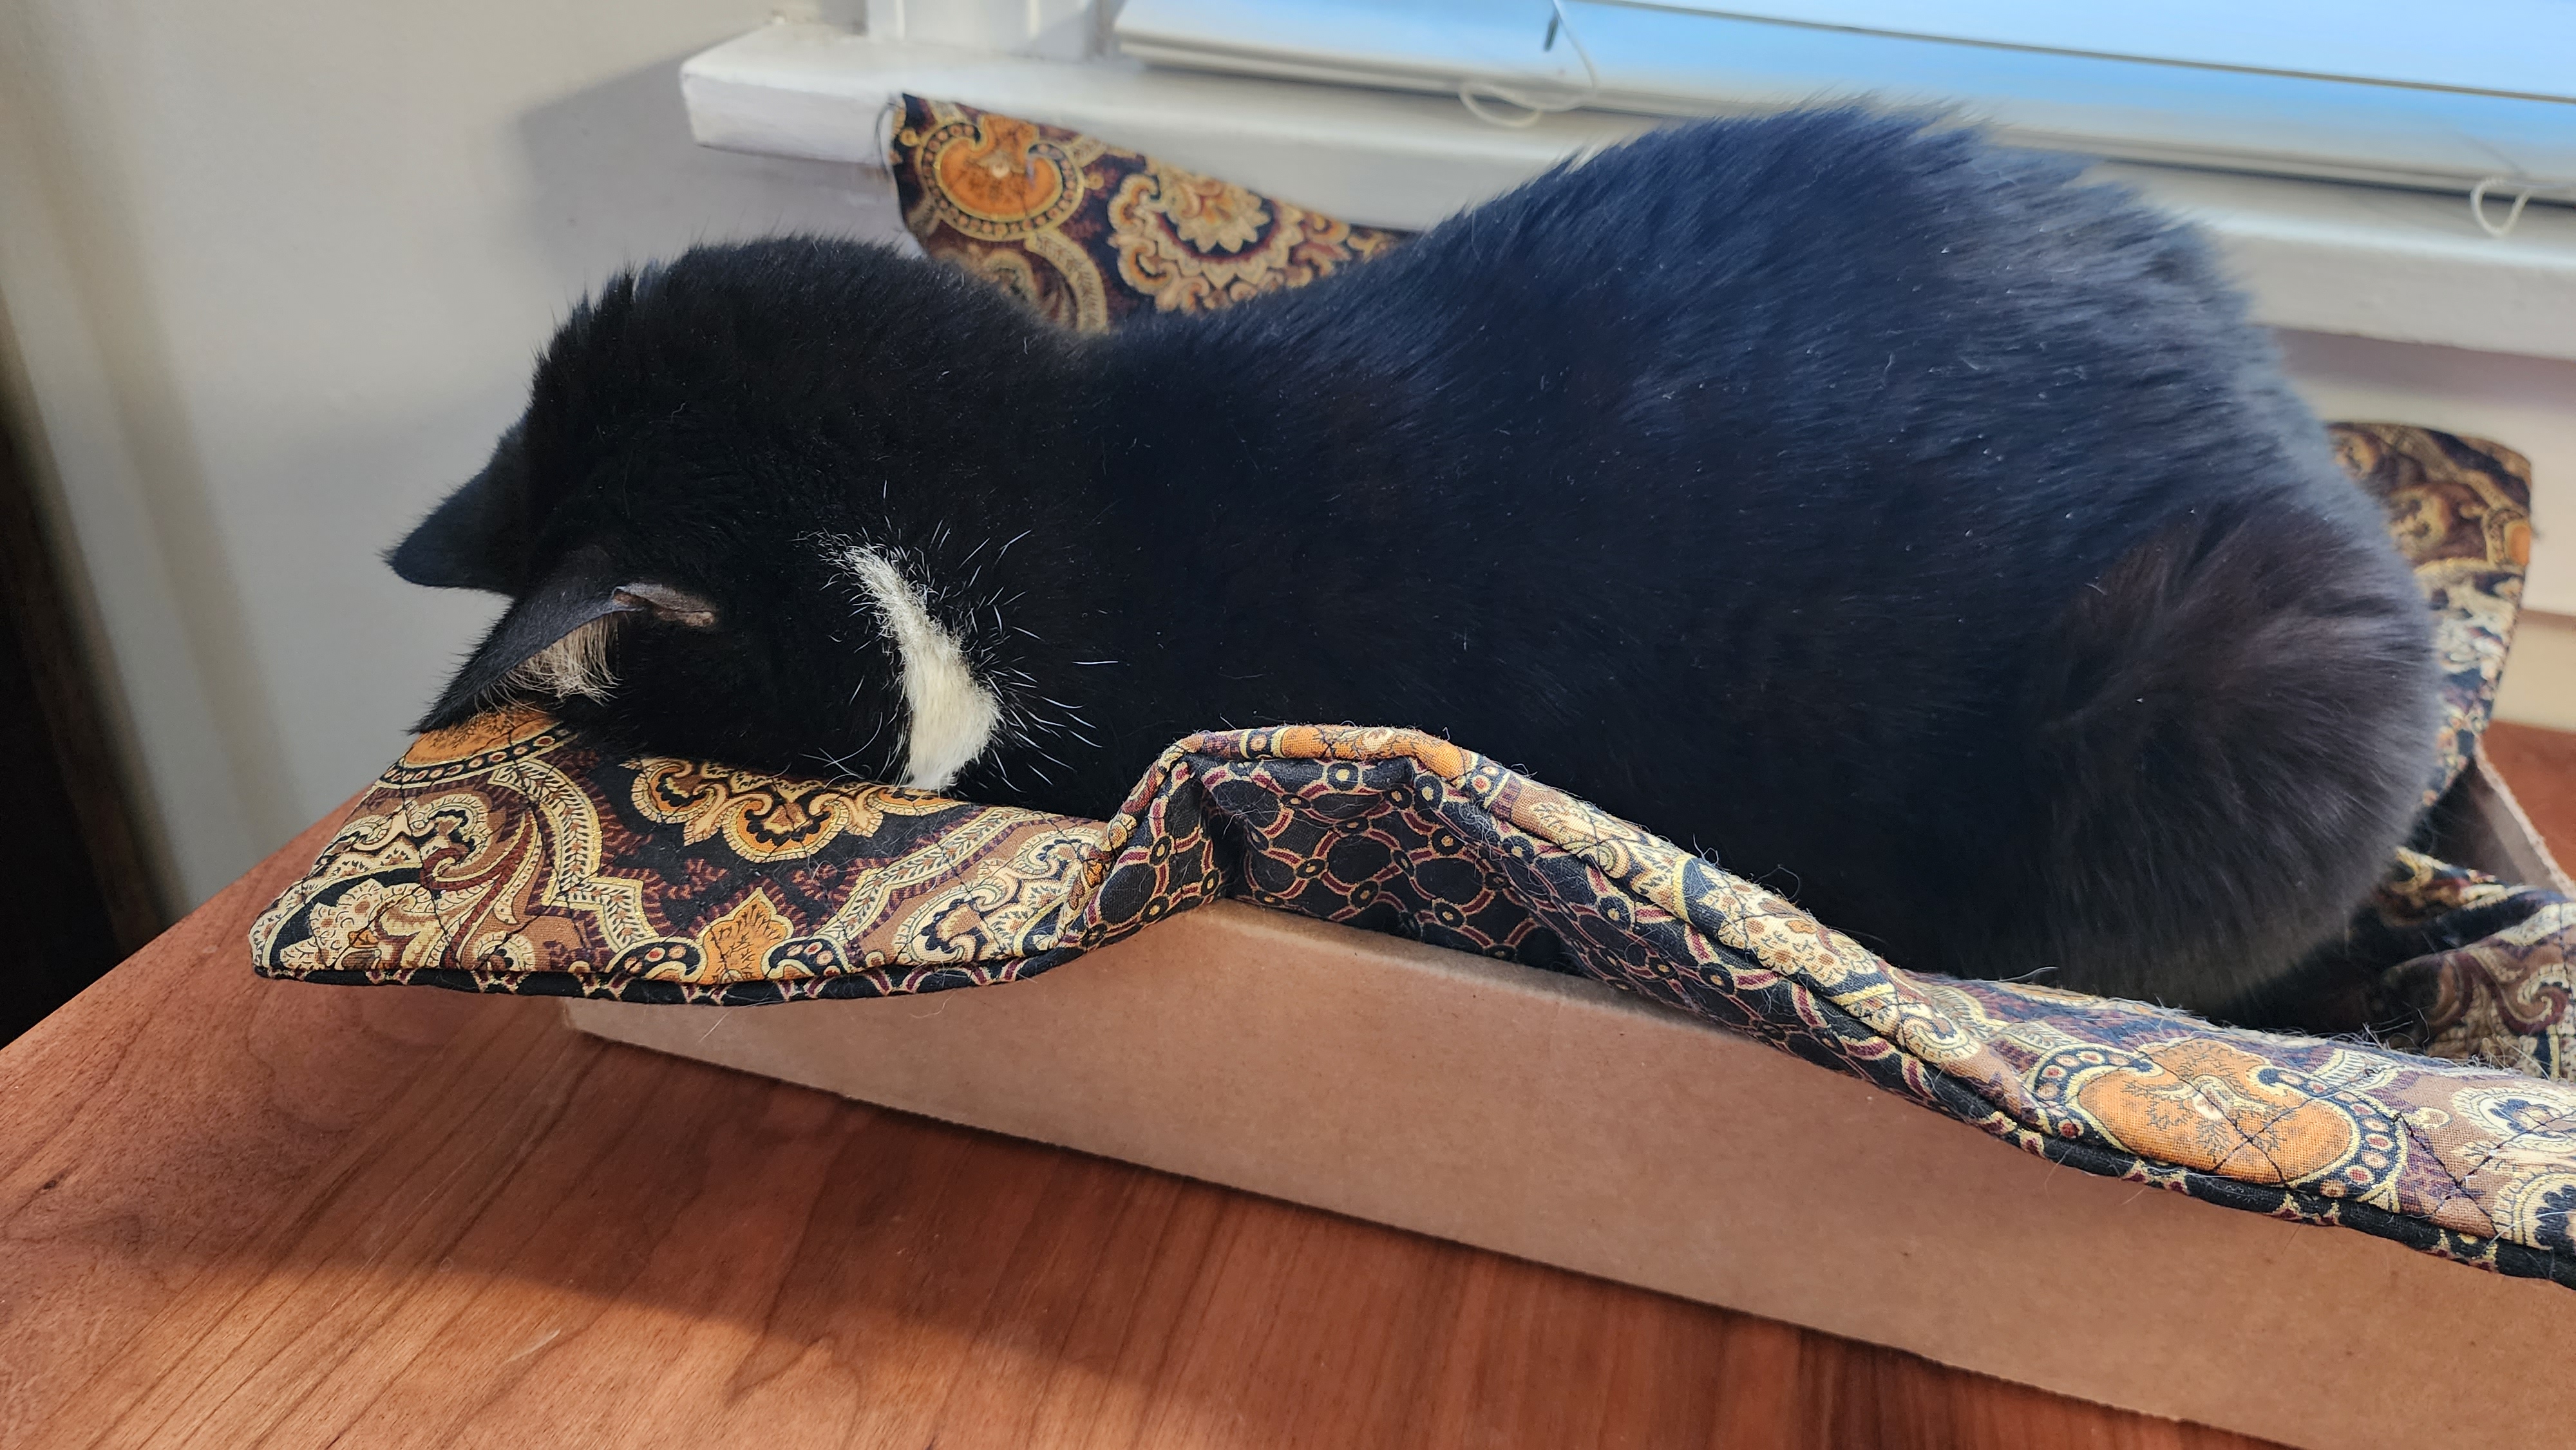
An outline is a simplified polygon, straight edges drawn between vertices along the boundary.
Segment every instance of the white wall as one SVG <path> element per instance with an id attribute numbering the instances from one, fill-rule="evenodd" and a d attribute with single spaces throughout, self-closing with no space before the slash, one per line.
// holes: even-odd
<path id="1" fill-rule="evenodd" d="M 59 524 L 67 525 L 147 800 L 172 906 L 199 901 L 372 777 L 493 603 L 403 586 L 374 555 L 474 466 L 521 400 L 529 360 L 571 300 L 616 267 L 705 239 L 788 227 L 893 236 L 901 231 L 881 174 L 705 151 L 689 141 L 674 74 L 680 58 L 764 21 L 763 0 L 191 0 L 14 0 L 0 7 L 0 303 Z"/>

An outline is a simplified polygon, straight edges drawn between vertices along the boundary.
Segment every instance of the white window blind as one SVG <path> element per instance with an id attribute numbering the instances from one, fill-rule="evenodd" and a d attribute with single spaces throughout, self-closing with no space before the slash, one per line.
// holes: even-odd
<path id="1" fill-rule="evenodd" d="M 2017 142 L 2124 159 L 2456 190 L 2487 184 L 2498 221 L 2516 196 L 2576 201 L 2576 0 L 2470 0 L 2442 8 L 2367 0 L 2160 0 L 2127 6 L 2010 0 L 1784 0 L 1128 0 L 1113 27 L 1120 49 L 1151 64 L 1461 94 L 1482 114 L 1508 122 L 1514 102 L 1663 114 L 1705 114 L 1852 98 L 1954 107 Z"/>

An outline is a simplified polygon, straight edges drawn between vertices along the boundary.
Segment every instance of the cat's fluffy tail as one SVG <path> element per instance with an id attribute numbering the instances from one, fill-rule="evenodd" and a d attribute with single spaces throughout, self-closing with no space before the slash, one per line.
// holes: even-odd
<path id="1" fill-rule="evenodd" d="M 2010 894 L 2037 908 L 2003 931 L 2002 957 L 2056 966 L 2044 981 L 2076 990 L 2146 998 L 2226 1016 L 2339 929 L 2382 873 L 2418 815 L 2434 757 L 2439 701 L 2427 611 L 2419 589 L 2376 523 L 2309 498 L 2277 496 L 2204 508 L 2153 536 L 2080 591 L 2056 622 L 2025 702 L 2033 791 Z"/>

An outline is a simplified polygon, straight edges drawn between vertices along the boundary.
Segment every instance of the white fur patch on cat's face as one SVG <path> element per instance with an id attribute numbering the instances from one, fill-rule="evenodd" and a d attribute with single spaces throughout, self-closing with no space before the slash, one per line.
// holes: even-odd
<path id="1" fill-rule="evenodd" d="M 864 589 L 876 607 L 884 636 L 900 659 L 900 682 L 907 704 L 905 785 L 924 790 L 942 790 L 991 744 L 1001 719 L 1000 702 L 969 666 L 957 637 L 932 618 L 922 592 L 885 555 L 864 546 L 848 545 L 837 549 L 834 560 Z"/>

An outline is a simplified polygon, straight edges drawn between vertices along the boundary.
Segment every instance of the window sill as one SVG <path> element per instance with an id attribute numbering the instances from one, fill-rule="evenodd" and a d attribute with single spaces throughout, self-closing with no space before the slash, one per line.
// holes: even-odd
<path id="1" fill-rule="evenodd" d="M 1480 122 L 1450 98 L 1149 69 L 1128 61 L 1048 61 L 914 43 L 876 41 L 826 24 L 774 24 L 691 58 L 681 76 L 695 139 L 713 147 L 883 167 L 882 107 L 906 91 L 1081 130 L 1362 224 L 1418 229 L 1568 157 L 1615 142 L 1653 123 L 1648 118 L 1599 112 L 1554 114 L 1523 130 Z M 2121 163 L 2100 170 L 2210 230 L 2268 325 L 2549 358 L 2576 359 L 2576 209 L 2534 206 L 2508 238 L 2490 238 L 2471 221 L 2462 197 Z"/>

